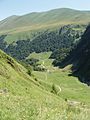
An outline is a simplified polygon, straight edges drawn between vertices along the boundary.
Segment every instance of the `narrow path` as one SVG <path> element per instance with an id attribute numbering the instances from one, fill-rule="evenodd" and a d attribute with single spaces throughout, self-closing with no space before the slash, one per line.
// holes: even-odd
<path id="1" fill-rule="evenodd" d="M 59 94 L 62 90 L 60 86 L 58 86 L 59 90 L 57 94 Z"/>

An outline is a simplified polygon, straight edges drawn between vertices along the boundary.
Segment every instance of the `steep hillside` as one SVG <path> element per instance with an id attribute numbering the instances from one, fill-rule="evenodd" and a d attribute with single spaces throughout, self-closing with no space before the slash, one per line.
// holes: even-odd
<path id="1" fill-rule="evenodd" d="M 29 81 L 28 82 L 29 78 L 29 75 L 28 77 L 27 71 L 24 67 L 17 63 L 14 59 L 10 57 L 0 50 L 0 81 L 1 79 L 0 84 L 0 88 L 1 86 L 0 90 L 2 88 L 2 94 L 4 91 L 3 90 L 6 89 L 7 89 L 7 90 L 10 94 L 14 94 L 16 91 L 16 89 L 19 90 L 19 87 L 23 88 L 22 85 L 18 86 L 17 83 L 18 82 L 22 82 L 22 84 L 25 84 L 23 82 L 25 82 L 25 77 L 27 80 L 26 84 L 28 84 Z M 12 84 L 15 84 L 15 86 L 12 86 Z M 20 81 L 17 80 L 21 79 L 20 80 Z M 33 79 L 30 80 L 31 82 L 32 80 Z"/>
<path id="2" fill-rule="evenodd" d="M 83 35 L 79 43 L 76 48 L 72 51 L 70 53 L 66 59 L 62 60 L 64 61 L 59 64 L 59 65 L 64 67 L 65 65 L 69 64 L 73 64 L 72 71 L 73 69 L 73 74 L 79 77 L 81 81 L 87 83 L 89 86 L 90 84 L 90 56 L 89 58 L 90 54 L 90 25 L 89 25 Z"/>
<path id="3" fill-rule="evenodd" d="M 46 72 L 36 73 L 32 73 L 35 74 L 31 77 L 27 75 L 27 70 L 13 59 L 4 53 L 5 52 L 0 51 L 0 119 L 3 120 L 23 120 L 21 119 L 28 120 L 47 120 L 45 119 L 51 120 L 55 120 L 60 119 L 58 120 L 67 119 L 77 119 L 79 118 L 83 120 L 89 120 L 90 116 L 89 114 L 90 110 L 89 95 L 89 88 L 79 82 L 77 82 L 76 78 L 72 77 L 73 78 L 68 77 L 67 73 L 65 73 L 58 71 L 54 73 L 53 72 L 50 74 Z M 81 93 L 83 93 L 84 94 L 79 97 L 78 89 Z M 46 81 L 44 75 L 47 74 L 48 79 Z M 61 80 L 59 79 L 58 75 L 60 75 L 61 76 Z M 70 84 L 69 80 L 73 80 Z M 73 95 L 72 92 L 72 86 L 73 88 Z M 66 80 L 63 79 L 63 82 L 62 78 L 65 78 Z M 76 87 L 77 85 L 77 89 L 76 91 Z M 61 92 L 60 94 L 58 93 Z"/>
<path id="4" fill-rule="evenodd" d="M 29 119 L 36 120 L 46 120 L 46 117 L 50 120 L 54 118 L 58 118 L 61 116 L 57 116 L 57 113 L 60 109 L 62 112 L 63 115 L 63 109 L 62 107 L 65 102 L 64 100 L 44 90 L 44 86 L 40 87 L 42 86 L 36 81 L 26 74 L 26 69 L 19 64 L 13 59 L 0 50 L 0 119 L 3 120 L 23 120 L 21 119 L 27 120 L 31 120 Z M 63 107 L 66 109 L 67 105 Z M 59 108 L 58 109 L 58 110 L 55 109 Z M 60 102 L 61 100 L 61 104 Z M 53 111 L 54 110 L 56 111 Z M 61 117 L 62 119 L 62 116 Z"/>
<path id="5" fill-rule="evenodd" d="M 90 54 L 90 26 L 88 26 L 83 36 L 82 37 L 82 38 L 79 44 L 75 50 L 76 51 L 78 52 L 76 52 L 74 58 L 75 56 L 74 60 L 77 62 L 77 65 L 75 65 L 75 70 L 74 74 L 80 75 L 79 76 L 82 82 L 86 82 L 89 86 L 90 84 L 90 56 L 89 58 Z M 75 60 L 76 57 L 78 59 Z"/>

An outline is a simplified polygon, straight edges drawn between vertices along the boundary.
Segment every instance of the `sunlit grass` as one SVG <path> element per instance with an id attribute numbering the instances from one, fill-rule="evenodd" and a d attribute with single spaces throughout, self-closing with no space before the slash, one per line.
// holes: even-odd
<path id="1" fill-rule="evenodd" d="M 0 51 L 0 120 L 89 120 L 90 116 L 90 102 L 89 104 L 90 97 L 89 92 L 90 94 L 90 89 L 86 85 L 82 84 L 74 77 L 68 76 L 68 72 L 62 72 L 62 71 L 57 69 L 57 68 L 52 71 L 42 72 L 32 72 L 33 76 L 31 77 L 27 75 L 26 70 L 26 69 L 16 62 L 16 61 Z M 56 93 L 52 92 L 53 86 L 52 88 L 53 83 L 55 85 Z M 48 58 L 49 53 L 42 57 L 44 59 Z M 59 86 L 61 90 L 58 94 Z M 47 75 L 47 80 L 46 78 Z"/>

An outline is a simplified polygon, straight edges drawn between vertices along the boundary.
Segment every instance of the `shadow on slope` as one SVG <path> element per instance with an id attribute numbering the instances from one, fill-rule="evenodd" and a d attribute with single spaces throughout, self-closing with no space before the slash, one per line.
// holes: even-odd
<path id="1" fill-rule="evenodd" d="M 68 56 L 64 59 L 62 63 L 60 63 L 60 67 L 62 67 L 62 68 L 70 64 L 72 64 L 72 69 L 71 67 L 72 71 L 72 75 L 77 76 L 81 82 L 83 82 L 89 85 L 90 85 L 90 24 L 86 29 L 86 30 L 82 36 L 81 40 L 80 41 L 76 47 L 76 48 L 72 50 Z"/>

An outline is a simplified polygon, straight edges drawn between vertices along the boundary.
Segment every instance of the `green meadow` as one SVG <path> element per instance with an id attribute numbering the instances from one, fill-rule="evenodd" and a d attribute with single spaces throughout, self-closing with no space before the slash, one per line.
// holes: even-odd
<path id="1" fill-rule="evenodd" d="M 68 77 L 69 72 L 61 70 L 52 66 L 49 64 L 51 66 L 48 68 L 46 64 L 44 65 L 50 70 L 48 70 L 45 72 L 37 72 L 33 71 L 31 76 L 27 75 L 27 70 L 13 59 L 1 51 L 0 52 L 0 119 L 3 120 L 81 120 L 79 119 L 85 120 L 89 120 L 90 116 L 90 101 L 89 103 L 90 98 L 89 91 L 90 93 L 90 88 L 86 85 L 83 84 L 79 82 L 77 78 L 69 76 Z M 41 55 L 43 60 L 49 59 L 48 58 L 51 53 L 43 53 L 47 55 L 45 56 L 39 54 L 39 58 Z M 53 69 L 49 69 L 49 68 L 53 67 Z M 34 56 L 35 52 L 33 55 L 30 56 Z"/>

